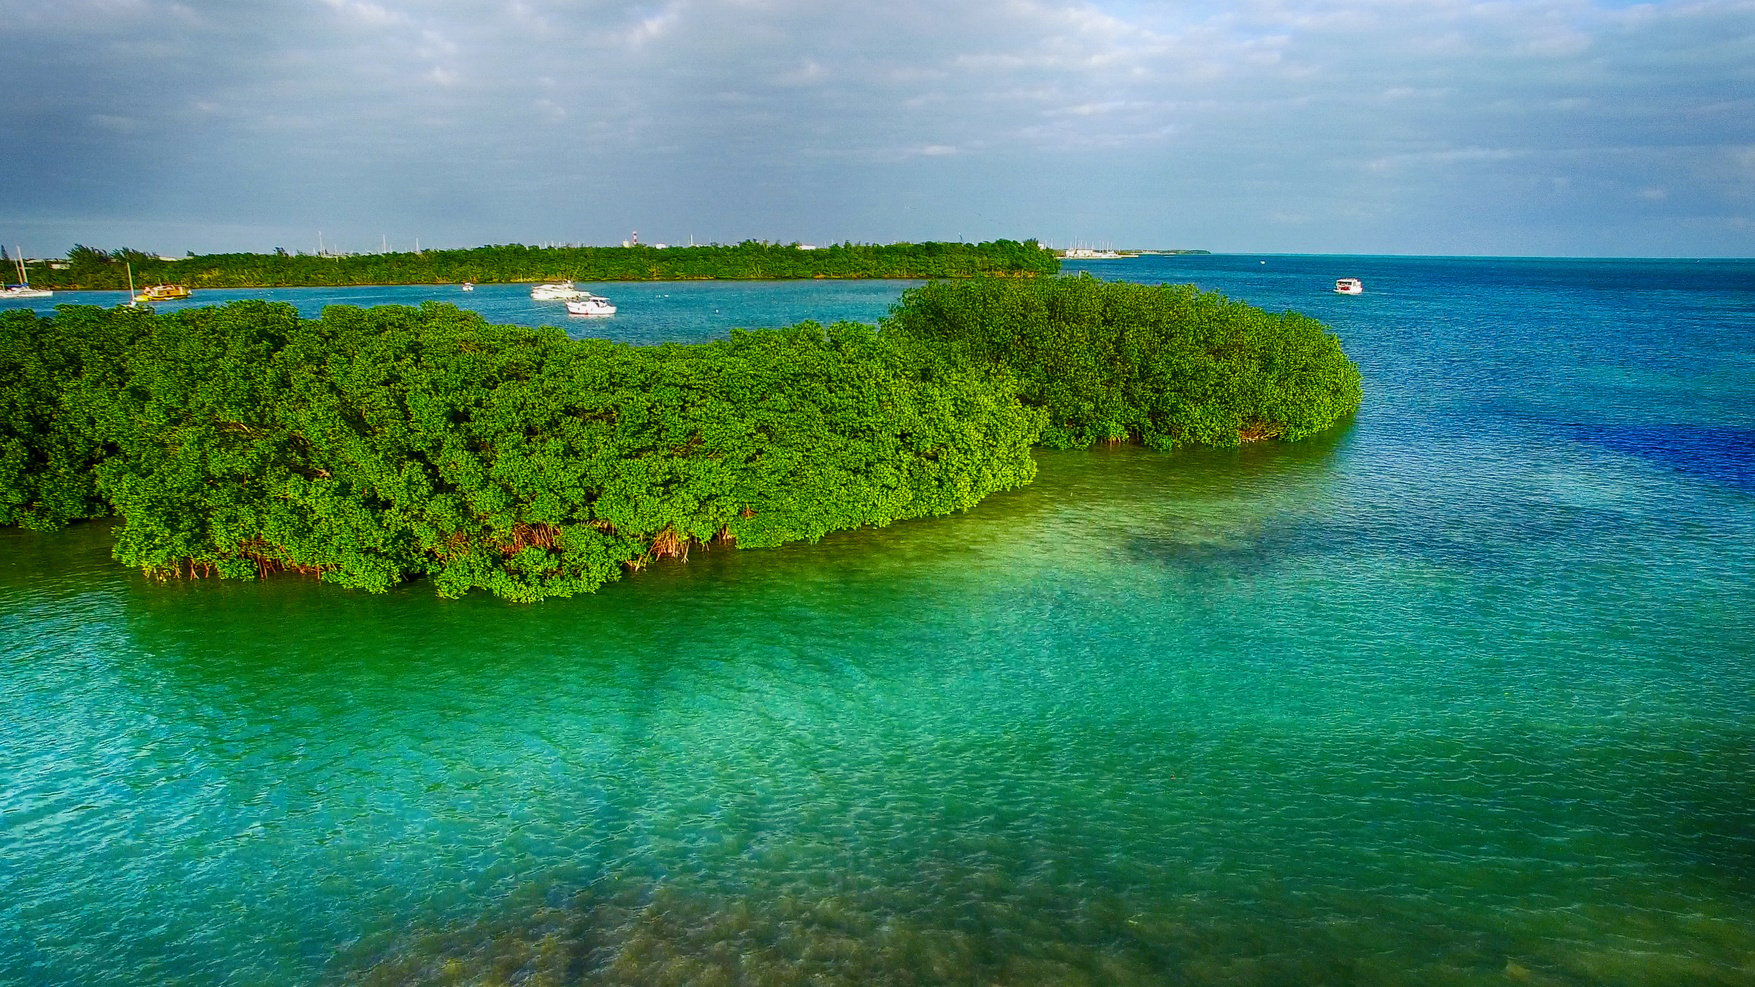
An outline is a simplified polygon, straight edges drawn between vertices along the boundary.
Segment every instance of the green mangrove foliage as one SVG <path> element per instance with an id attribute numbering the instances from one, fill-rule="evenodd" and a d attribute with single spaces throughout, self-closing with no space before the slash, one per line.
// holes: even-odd
<path id="1" fill-rule="evenodd" d="M 51 319 L 20 309 L 0 315 L 0 525 L 47 527 L 114 512 L 122 518 L 115 557 L 155 575 L 306 573 L 346 586 L 378 591 L 425 576 L 447 597 L 479 588 L 515 601 L 590 591 L 622 573 L 711 542 L 765 547 L 865 525 L 956 512 L 1034 477 L 1031 445 L 1078 446 L 1132 438 L 1157 448 L 1306 436 L 1334 424 L 1360 403 L 1359 373 L 1320 324 L 1294 313 L 1272 314 L 1189 287 L 1111 283 L 1086 277 L 935 282 L 906 292 L 879 328 L 848 324 L 743 332 L 709 344 L 644 347 L 567 337 L 560 329 L 495 326 L 452 305 L 337 307 L 305 320 L 289 305 L 254 301 L 156 314 L 149 309 L 62 306 Z"/>
<path id="2" fill-rule="evenodd" d="M 886 335 L 946 367 L 997 366 L 1017 375 L 1022 402 L 1049 415 L 1041 443 L 1059 449 L 1130 439 L 1161 450 L 1193 443 L 1222 446 L 1264 438 L 1297 440 L 1328 428 L 1357 409 L 1361 399 L 1360 373 L 1322 323 L 1294 312 L 1272 313 L 1187 285 L 1152 285 L 1105 281 L 1085 276 L 1027 280 L 979 279 L 963 282 L 936 282 L 908 290 L 881 325 Z"/>
<path id="3" fill-rule="evenodd" d="M 719 343 L 646 347 L 567 338 L 560 330 L 494 326 L 453 306 L 329 308 L 320 319 L 304 320 L 288 305 L 244 302 L 169 314 L 63 306 L 52 320 L 17 311 L 0 318 L 0 367 L 24 384 L 6 389 L 9 415 L 0 496 L 5 522 L 47 525 L 112 510 L 122 518 L 115 556 L 150 573 L 255 577 L 277 571 L 302 571 L 342 585 L 378 591 L 424 575 L 447 597 L 478 588 L 518 601 L 592 590 L 624 571 L 711 541 L 762 547 L 850 528 L 967 509 L 992 491 L 1025 485 L 1035 474 L 1029 448 L 1042 427 L 1041 414 L 1018 405 L 1012 380 L 983 366 L 924 376 L 871 327 L 850 324 L 735 333 Z"/>
<path id="4" fill-rule="evenodd" d="M 174 283 L 200 288 L 523 282 L 571 279 L 582 281 L 847 278 L 921 279 L 991 275 L 1019 276 L 1052 275 L 1058 271 L 1058 257 L 1034 241 L 999 240 L 981 243 L 842 244 L 813 249 L 755 241 L 729 245 L 678 247 L 540 247 L 511 244 L 452 250 L 366 254 L 221 254 L 168 259 L 133 250 L 106 251 L 75 245 L 63 267 L 33 267 L 32 280 L 37 287 L 75 289 L 125 289 L 130 265 L 135 284 Z"/>
<path id="5" fill-rule="evenodd" d="M 28 309 L 0 312 L 0 525 L 52 529 L 76 520 L 110 513 L 96 486 L 95 468 L 110 452 L 93 417 L 112 406 L 131 344 L 155 318 L 150 311 L 67 306 L 54 319 L 43 318 Z"/>

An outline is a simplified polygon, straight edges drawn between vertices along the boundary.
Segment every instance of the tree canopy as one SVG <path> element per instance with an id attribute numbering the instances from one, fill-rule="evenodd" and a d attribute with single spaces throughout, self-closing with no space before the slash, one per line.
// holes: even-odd
<path id="1" fill-rule="evenodd" d="M 743 332 L 709 344 L 641 346 L 569 338 L 559 329 L 497 326 L 452 305 L 333 307 L 308 320 L 287 304 L 250 301 L 158 314 L 149 309 L 61 306 L 52 318 L 16 309 L 0 319 L 0 524 L 50 528 L 83 518 L 120 515 L 115 557 L 150 574 L 249 577 L 290 570 L 373 592 L 424 576 L 446 597 L 481 589 L 518 602 L 591 591 L 627 571 L 710 542 L 760 548 L 838 531 L 960 511 L 1034 478 L 1031 445 L 1077 446 L 1132 438 L 1158 448 L 1304 436 L 1333 425 L 1359 404 L 1359 373 L 1320 324 L 1292 313 L 1274 315 L 1185 286 L 1144 286 L 1079 278 L 940 281 L 907 292 L 879 327 L 846 323 Z"/>
<path id="2" fill-rule="evenodd" d="M 984 279 L 955 283 L 935 282 L 907 291 L 882 324 L 887 335 L 908 341 L 944 364 L 1001 366 L 1019 379 L 1021 400 L 1049 415 L 1042 444 L 1064 448 L 1131 439 L 1161 450 L 1187 444 L 1226 445 L 1266 438 L 1298 440 L 1330 427 L 1357 408 L 1362 396 L 1358 369 L 1343 353 L 1338 339 L 1318 321 L 1294 312 L 1273 313 L 1188 285 L 1154 285 L 1105 281 L 1085 275 L 1024 281 Z"/>
<path id="3" fill-rule="evenodd" d="M 251 576 L 290 569 L 371 591 L 424 575 L 446 596 L 479 587 L 515 601 L 591 590 L 624 571 L 708 541 L 766 547 L 848 528 L 967 509 L 991 491 L 1024 485 L 1035 473 L 1028 451 L 1041 417 L 1016 403 L 1009 383 L 984 367 L 928 381 L 911 374 L 872 327 L 849 323 L 741 333 L 705 345 L 641 347 L 566 337 L 560 330 L 494 326 L 453 306 L 329 308 L 320 319 L 302 320 L 289 305 L 243 302 L 166 314 L 64 307 L 53 321 L 17 311 L 0 320 L 3 353 L 23 385 L 5 391 L 12 410 L 36 409 L 6 425 L 0 522 L 48 526 L 112 510 L 123 519 L 114 554 L 149 573 Z M 64 331 L 80 342 L 42 346 Z"/>

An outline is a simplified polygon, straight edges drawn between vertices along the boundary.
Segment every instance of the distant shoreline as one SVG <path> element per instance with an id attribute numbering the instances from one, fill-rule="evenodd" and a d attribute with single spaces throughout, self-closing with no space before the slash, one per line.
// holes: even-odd
<path id="1" fill-rule="evenodd" d="M 634 244 L 622 247 L 534 247 L 515 244 L 452 250 L 370 254 L 227 254 L 166 258 L 129 250 L 110 252 L 79 246 L 65 260 L 39 263 L 30 273 L 33 286 L 54 290 L 118 290 L 165 283 L 196 289 L 250 289 L 414 285 L 536 283 L 563 281 L 609 282 L 717 280 L 841 280 L 958 278 L 981 276 L 1030 277 L 1058 273 L 1061 258 L 1033 240 L 974 243 L 841 244 L 822 247 L 749 241 L 734 245 L 663 247 Z"/>

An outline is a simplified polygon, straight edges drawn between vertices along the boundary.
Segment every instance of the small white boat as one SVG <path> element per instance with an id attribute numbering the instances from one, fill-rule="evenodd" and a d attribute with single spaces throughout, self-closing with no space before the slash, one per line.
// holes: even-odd
<path id="1" fill-rule="evenodd" d="M 616 306 L 604 297 L 586 293 L 582 299 L 566 301 L 565 306 L 570 316 L 613 316 L 617 310 Z"/>
<path id="2" fill-rule="evenodd" d="M 1361 280 L 1356 278 L 1339 278 L 1335 283 L 1334 292 L 1342 294 L 1358 295 L 1363 293 L 1363 285 Z"/>
<path id="3" fill-rule="evenodd" d="M 475 290 L 475 287 L 473 283 L 465 281 L 460 284 L 461 290 L 467 292 Z"/>
<path id="4" fill-rule="evenodd" d="M 577 289 L 571 280 L 541 284 L 533 287 L 530 292 L 531 299 L 539 301 L 567 301 L 583 299 L 588 294 Z"/>

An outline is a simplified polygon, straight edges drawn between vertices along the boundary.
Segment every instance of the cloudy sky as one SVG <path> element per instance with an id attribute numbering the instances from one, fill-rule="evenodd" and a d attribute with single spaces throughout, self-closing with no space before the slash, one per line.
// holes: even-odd
<path id="1" fill-rule="evenodd" d="M 689 242 L 1038 238 L 1050 243 L 1279 252 L 1755 257 L 1755 0 L 1333 0 L 508 0 L 0 0 L 0 241 L 57 256 L 76 243 L 173 253 L 231 250 L 362 250 L 517 242 Z"/>

